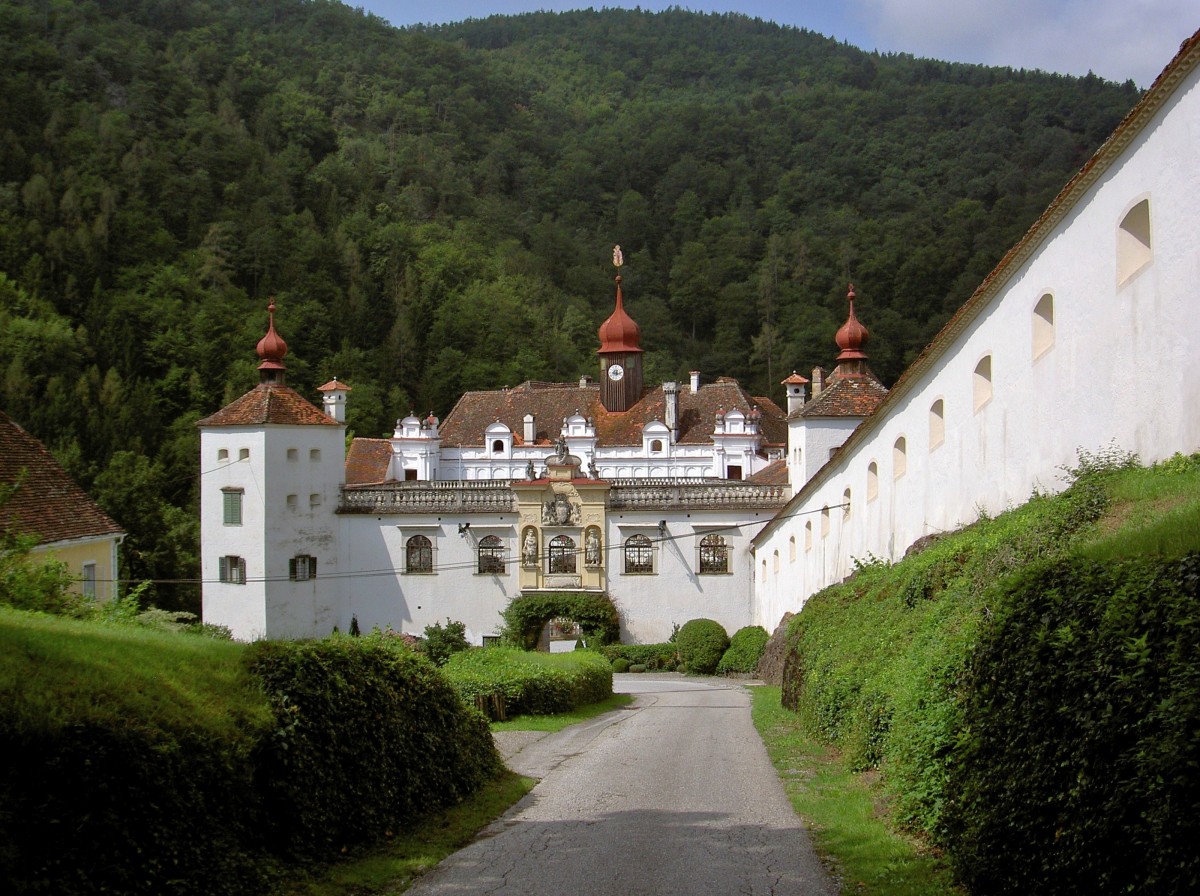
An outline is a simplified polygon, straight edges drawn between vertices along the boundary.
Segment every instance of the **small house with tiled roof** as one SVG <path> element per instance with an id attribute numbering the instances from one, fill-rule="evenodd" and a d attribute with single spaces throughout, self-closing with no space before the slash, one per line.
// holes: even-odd
<path id="1" fill-rule="evenodd" d="M 51 558 L 65 564 L 80 593 L 103 601 L 118 594 L 118 548 L 126 533 L 72 479 L 41 442 L 28 433 L 4 413 L 0 411 L 0 487 L 12 493 L 0 505 L 0 528 L 37 539 L 33 554 Z"/>

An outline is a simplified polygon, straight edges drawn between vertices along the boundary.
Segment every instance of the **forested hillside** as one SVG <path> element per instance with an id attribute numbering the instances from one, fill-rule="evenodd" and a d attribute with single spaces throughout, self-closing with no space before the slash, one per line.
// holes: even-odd
<path id="1" fill-rule="evenodd" d="M 628 308 L 642 326 L 649 382 L 701 373 L 737 376 L 757 394 L 774 394 L 787 372 L 830 362 L 848 280 L 856 284 L 876 372 L 890 382 L 1025 229 L 1138 98 L 1133 85 L 869 54 L 814 34 L 735 16 L 613 10 L 494 18 L 434 29 L 402 30 L 333 2 L 0 1 L 0 406 L 46 443 L 130 534 L 124 556 L 128 576 L 164 579 L 196 577 L 197 420 L 256 383 L 252 347 L 263 332 L 267 298 L 276 298 L 291 383 L 304 392 L 335 375 L 352 384 L 351 429 L 376 437 L 410 409 L 445 414 L 461 390 L 576 377 L 595 368 L 596 328 L 611 309 L 611 245 L 625 247 Z M 198 608 L 196 586 L 161 585 L 153 597 L 161 606 Z"/>

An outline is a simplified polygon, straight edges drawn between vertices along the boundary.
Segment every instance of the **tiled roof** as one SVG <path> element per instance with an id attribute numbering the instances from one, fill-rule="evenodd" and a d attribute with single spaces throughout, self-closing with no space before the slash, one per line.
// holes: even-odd
<path id="1" fill-rule="evenodd" d="M 783 459 L 771 462 L 768 466 L 756 473 L 748 477 L 746 481 L 762 485 L 778 485 L 785 486 L 789 484 L 787 462 Z"/>
<path id="2" fill-rule="evenodd" d="M 355 438 L 350 445 L 345 464 L 346 485 L 364 485 L 380 483 L 387 480 L 392 452 L 391 443 L 387 439 Z"/>
<path id="3" fill-rule="evenodd" d="M 72 479 L 41 443 L 0 411 L 0 484 L 9 485 L 20 481 L 20 485 L 8 503 L 0 507 L 0 527 L 12 526 L 19 532 L 36 536 L 42 544 L 89 537 L 124 534 L 122 530 Z"/>
<path id="4" fill-rule="evenodd" d="M 198 422 L 198 426 L 226 426 L 271 424 L 282 425 L 341 425 L 289 387 L 277 384 L 261 384 L 222 409 Z"/>
<path id="5" fill-rule="evenodd" d="M 559 436 L 563 420 L 576 414 L 593 418 L 599 447 L 641 445 L 643 426 L 655 420 L 665 423 L 665 398 L 661 385 L 645 391 L 638 402 L 625 412 L 610 413 L 601 405 L 599 385 L 592 383 L 584 385 L 527 382 L 515 388 L 465 393 L 439 428 L 444 446 L 483 446 L 485 429 L 497 420 L 508 426 L 514 435 L 514 444 L 524 444 L 524 415 L 533 414 L 535 421 L 535 443 L 548 445 Z M 756 406 L 762 413 L 761 430 L 768 444 L 783 444 L 786 440 L 786 421 L 784 412 L 769 399 L 749 396 L 735 380 L 724 378 L 716 383 L 705 385 L 696 393 L 682 385 L 679 391 L 679 444 L 703 444 L 711 442 L 717 412 L 738 409 L 747 415 Z"/>
<path id="6" fill-rule="evenodd" d="M 871 415 L 887 395 L 888 391 L 868 369 L 863 375 L 841 376 L 835 373 L 825 388 L 795 413 L 801 417 L 866 417 Z"/>

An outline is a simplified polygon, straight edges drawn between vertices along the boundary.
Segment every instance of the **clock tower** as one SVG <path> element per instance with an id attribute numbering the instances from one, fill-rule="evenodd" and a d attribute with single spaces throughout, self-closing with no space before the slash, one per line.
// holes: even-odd
<path id="1" fill-rule="evenodd" d="M 623 259 L 620 247 L 615 246 L 613 255 L 614 265 L 619 269 L 616 278 L 616 305 L 614 313 L 599 327 L 601 376 L 600 380 L 601 398 L 604 407 L 611 412 L 626 411 L 640 399 L 643 386 L 642 365 L 639 328 L 623 307 L 622 279 L 619 272 Z"/>

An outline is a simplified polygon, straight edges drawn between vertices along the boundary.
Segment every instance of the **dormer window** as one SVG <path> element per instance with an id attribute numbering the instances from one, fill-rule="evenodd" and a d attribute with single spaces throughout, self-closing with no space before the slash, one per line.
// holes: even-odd
<path id="1" fill-rule="evenodd" d="M 496 454 L 503 453 L 504 449 L 504 444 L 503 440 L 495 439 L 492 442 L 491 452 Z"/>
<path id="2" fill-rule="evenodd" d="M 663 444 L 661 440 L 657 439 L 653 439 L 650 443 L 650 449 L 651 453 L 661 453 L 663 449 Z"/>

